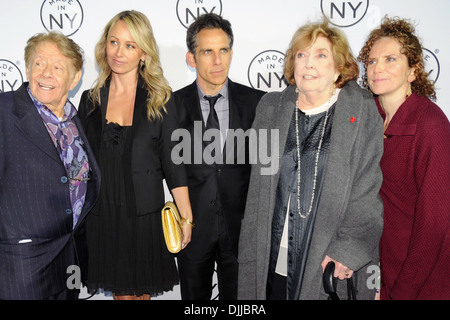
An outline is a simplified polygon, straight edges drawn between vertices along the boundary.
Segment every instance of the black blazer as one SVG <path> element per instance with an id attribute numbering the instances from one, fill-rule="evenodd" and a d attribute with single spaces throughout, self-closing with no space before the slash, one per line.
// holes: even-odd
<path id="1" fill-rule="evenodd" d="M 66 282 L 73 272 L 68 266 L 73 265 L 82 266 L 86 261 L 78 260 L 86 254 L 83 223 L 86 216 L 98 198 L 100 186 L 100 173 L 94 156 L 88 144 L 77 115 L 73 119 L 84 142 L 91 168 L 91 179 L 88 183 L 84 206 L 76 226 L 73 229 L 72 214 L 67 214 L 66 210 L 71 209 L 70 195 L 64 166 L 49 134 L 36 108 L 27 91 L 28 82 L 25 82 L 17 91 L 0 94 L 0 299 L 43 299 L 67 289 Z"/>
<path id="2" fill-rule="evenodd" d="M 136 205 L 136 215 L 142 215 L 160 211 L 164 204 L 165 198 L 163 184 L 163 178 L 167 183 L 169 189 L 188 185 L 184 165 L 175 165 L 171 160 L 171 153 L 172 147 L 176 143 L 171 141 L 171 132 L 177 128 L 177 117 L 174 102 L 171 98 L 165 107 L 167 111 L 162 120 L 149 121 L 147 117 L 147 92 L 142 86 L 141 78 L 138 84 L 135 101 L 132 129 L 132 142 L 130 159 L 132 179 Z M 89 142 L 98 161 L 104 125 L 106 121 L 106 111 L 108 102 L 110 81 L 109 80 L 101 90 L 101 105 L 96 107 L 88 97 L 88 91 L 83 92 L 78 110 L 80 118 Z M 98 207 L 94 210 L 94 214 L 98 214 Z"/>
<path id="3" fill-rule="evenodd" d="M 186 167 L 191 204 L 193 212 L 195 227 L 192 234 L 192 242 L 181 252 L 193 259 L 199 259 L 206 250 L 209 243 L 209 235 L 214 216 L 218 212 L 223 213 L 231 245 L 237 257 L 237 251 L 241 220 L 243 218 L 251 167 L 248 161 L 244 164 L 238 164 L 237 159 L 236 144 L 233 161 L 223 160 L 224 164 L 214 164 L 210 165 L 205 163 L 195 164 L 194 152 L 191 152 L 192 159 Z M 255 114 L 256 107 L 260 99 L 265 92 L 248 87 L 228 80 L 229 100 L 229 129 L 241 129 L 245 131 L 251 127 Z M 186 129 L 191 135 L 191 150 L 194 151 L 194 144 L 202 137 L 195 137 L 194 130 L 194 123 L 200 120 L 202 124 L 202 131 L 205 130 L 198 94 L 196 82 L 175 92 L 175 96 L 180 128 Z M 248 141 L 246 141 L 245 150 L 248 154 Z"/>

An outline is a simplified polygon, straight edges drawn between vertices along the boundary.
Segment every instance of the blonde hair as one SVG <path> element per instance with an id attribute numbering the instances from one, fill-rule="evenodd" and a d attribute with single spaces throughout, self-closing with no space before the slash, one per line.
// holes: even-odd
<path id="1" fill-rule="evenodd" d="M 83 51 L 80 46 L 71 39 L 59 32 L 52 31 L 47 33 L 39 33 L 31 37 L 27 42 L 25 49 L 24 58 L 27 69 L 31 69 L 31 65 L 33 57 L 36 52 L 36 49 L 41 43 L 48 42 L 55 44 L 63 55 L 71 60 L 75 73 L 82 69 L 83 65 Z"/>
<path id="2" fill-rule="evenodd" d="M 359 75 L 359 68 L 357 62 L 353 56 L 346 36 L 336 28 L 330 27 L 328 21 L 324 20 L 323 22 L 317 23 L 310 23 L 303 26 L 298 29 L 293 36 L 289 48 L 286 53 L 284 73 L 286 79 L 291 85 L 295 85 L 294 70 L 295 72 L 295 57 L 298 50 L 305 49 L 311 46 L 316 41 L 319 36 L 323 36 L 331 42 L 333 57 L 338 71 L 340 75 L 336 81 L 335 84 L 337 88 L 342 88 L 348 81 L 357 79 Z"/>
<path id="3" fill-rule="evenodd" d="M 111 19 L 105 27 L 102 35 L 95 48 L 96 61 L 100 70 L 99 75 L 93 87 L 89 93 L 91 100 L 99 105 L 101 103 L 100 99 L 100 90 L 105 84 L 111 73 L 111 69 L 107 61 L 106 54 L 106 48 L 108 41 L 110 31 L 118 21 L 123 21 L 126 25 L 132 37 L 140 49 L 146 54 L 146 58 L 139 70 L 140 75 L 144 81 L 144 88 L 148 91 L 147 108 L 147 116 L 149 120 L 162 119 L 162 110 L 166 113 L 165 105 L 170 98 L 172 90 L 164 76 L 159 57 L 157 44 L 153 34 L 151 25 L 147 17 L 140 12 L 132 10 L 130 11 L 124 11 L 119 13 Z"/>

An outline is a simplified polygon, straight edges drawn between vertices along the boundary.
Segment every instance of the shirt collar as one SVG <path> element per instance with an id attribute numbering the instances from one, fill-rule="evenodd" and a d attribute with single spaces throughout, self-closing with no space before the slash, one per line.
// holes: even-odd
<path id="1" fill-rule="evenodd" d="M 228 79 L 227 79 L 224 85 L 220 91 L 219 90 L 218 95 L 219 93 L 226 99 L 228 99 Z M 198 84 L 198 80 L 197 82 L 197 86 L 199 98 L 200 100 L 204 99 L 205 94 Z"/>
<path id="2" fill-rule="evenodd" d="M 43 104 L 34 97 L 31 92 L 30 87 L 29 85 L 27 88 L 28 93 L 34 104 L 38 110 L 41 115 L 45 116 L 45 121 L 55 123 L 63 122 L 72 120 L 72 119 L 77 113 L 77 111 L 70 101 L 69 102 L 68 98 L 64 106 L 64 114 L 62 118 L 61 119 L 56 116 L 47 106 Z"/>

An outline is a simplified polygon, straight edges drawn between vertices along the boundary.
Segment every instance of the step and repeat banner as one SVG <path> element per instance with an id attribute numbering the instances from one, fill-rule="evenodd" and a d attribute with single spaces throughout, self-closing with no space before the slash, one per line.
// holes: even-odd
<path id="1" fill-rule="evenodd" d="M 164 73 L 174 91 L 195 81 L 195 71 L 188 66 L 185 59 L 187 50 L 185 41 L 187 28 L 201 13 L 212 12 L 220 14 L 231 22 L 235 38 L 233 59 L 229 77 L 236 82 L 267 91 L 282 91 L 286 86 L 283 80 L 284 54 L 296 29 L 305 23 L 318 21 L 324 15 L 347 36 L 356 57 L 370 31 L 378 26 L 384 15 L 395 16 L 411 19 L 415 24 L 417 32 L 425 49 L 423 54 L 429 76 L 436 84 L 438 104 L 450 118 L 450 92 L 447 88 L 450 81 L 450 42 L 445 34 L 450 28 L 450 2 L 446 0 L 280 0 L 82 0 L 26 0 L 14 1 L 0 0 L 0 29 L 3 35 L 0 50 L 0 92 L 15 90 L 26 80 L 25 66 L 23 57 L 26 41 L 34 34 L 45 31 L 57 30 L 70 37 L 82 47 L 85 55 L 82 80 L 69 97 L 76 107 L 83 91 L 92 86 L 97 76 L 94 48 L 107 22 L 117 13 L 124 10 L 137 10 L 147 15 L 151 22 L 158 45 Z M 165 294 L 158 299 L 179 299 L 179 285 L 174 291 Z M 98 294 L 91 299 L 108 299 L 108 295 Z"/>

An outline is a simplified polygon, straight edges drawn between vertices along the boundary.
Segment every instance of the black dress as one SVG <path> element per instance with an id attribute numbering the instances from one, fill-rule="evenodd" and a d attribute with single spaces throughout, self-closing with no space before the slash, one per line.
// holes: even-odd
<path id="1" fill-rule="evenodd" d="M 104 129 L 98 162 L 102 173 L 101 193 L 98 214 L 92 214 L 88 217 L 87 226 L 87 238 L 89 250 L 88 288 L 91 293 L 99 289 L 112 292 L 118 295 L 141 295 L 145 293 L 156 296 L 173 289 L 174 285 L 178 284 L 178 275 L 174 258 L 167 250 L 162 233 L 161 216 L 159 212 L 138 216 L 136 212 L 131 171 L 131 133 L 132 127 L 123 126 L 113 123 L 106 123 Z M 148 190 L 149 196 L 153 190 Z"/>

